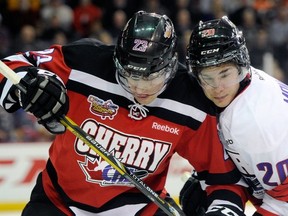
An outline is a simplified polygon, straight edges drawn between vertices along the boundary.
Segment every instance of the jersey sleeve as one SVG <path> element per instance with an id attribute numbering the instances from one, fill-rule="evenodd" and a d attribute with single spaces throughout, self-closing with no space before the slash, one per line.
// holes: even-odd
<path id="1" fill-rule="evenodd" d="M 239 215 L 243 214 L 246 201 L 247 201 L 246 190 L 246 185 L 237 169 L 225 152 L 223 147 L 218 137 L 216 125 L 216 117 L 208 115 L 197 131 L 187 131 L 187 143 L 183 144 L 182 148 L 178 148 L 178 153 L 183 157 L 187 159 L 194 168 L 198 175 L 198 178 L 201 184 L 202 188 L 206 190 L 208 197 L 208 206 L 215 208 L 223 207 L 233 209 L 234 212 L 238 211 Z"/>
<path id="2" fill-rule="evenodd" d="M 273 216 L 277 216 L 280 212 L 281 215 L 287 215 L 288 213 L 287 208 L 288 210 L 288 178 L 286 178 L 286 180 L 276 187 L 270 190 L 268 190 L 264 196 L 262 205 L 258 208 L 257 209 L 257 213 L 261 215 Z"/>
<path id="3" fill-rule="evenodd" d="M 223 136 L 223 143 L 227 151 L 249 186 L 249 191 L 255 198 L 262 199 L 262 203 L 258 211 L 260 215 L 288 215 L 288 191 L 287 169 L 288 161 L 287 143 L 288 135 L 286 126 L 288 121 L 287 108 L 287 86 L 279 82 L 262 71 L 253 71 L 251 85 L 241 94 L 221 113 L 220 118 L 221 129 Z"/>
<path id="4" fill-rule="evenodd" d="M 70 70 L 65 64 L 64 59 L 62 55 L 62 46 L 53 46 L 48 49 L 41 51 L 28 51 L 24 53 L 20 53 L 13 55 L 7 57 L 2 60 L 5 64 L 17 73 L 20 77 L 24 77 L 29 69 L 34 67 L 46 70 L 55 74 L 65 83 L 68 78 Z M 0 92 L 1 96 L 0 101 L 1 106 L 8 112 L 13 112 L 20 108 L 18 100 L 15 93 L 16 87 L 0 73 Z M 57 71 L 57 75 L 55 72 L 53 71 Z"/>

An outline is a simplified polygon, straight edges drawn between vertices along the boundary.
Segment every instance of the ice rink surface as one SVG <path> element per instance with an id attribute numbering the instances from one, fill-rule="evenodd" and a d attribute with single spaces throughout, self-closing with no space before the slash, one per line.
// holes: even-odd
<path id="1" fill-rule="evenodd" d="M 20 216 L 21 212 L 0 212 L 0 216 Z M 246 216 L 252 216 L 253 212 L 255 211 L 253 207 L 250 205 L 249 204 L 246 210 Z"/>

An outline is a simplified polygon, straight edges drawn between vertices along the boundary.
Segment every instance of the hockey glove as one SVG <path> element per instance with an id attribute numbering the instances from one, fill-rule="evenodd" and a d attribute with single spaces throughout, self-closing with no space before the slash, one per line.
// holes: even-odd
<path id="1" fill-rule="evenodd" d="M 167 202 L 177 210 L 177 211 L 182 212 L 182 210 L 174 200 L 168 193 L 165 198 L 166 203 Z M 157 216 L 167 216 L 167 215 L 162 209 L 158 208 L 157 212 L 154 214 L 152 215 Z M 137 213 L 136 215 L 138 215 Z"/>
<path id="2" fill-rule="evenodd" d="M 263 216 L 263 215 L 257 212 L 256 212 L 251 216 Z"/>
<path id="3" fill-rule="evenodd" d="M 206 207 L 206 200 L 207 196 L 205 191 L 202 190 L 199 180 L 197 179 L 192 175 L 185 183 L 183 187 L 180 192 L 180 198 L 179 196 L 180 205 L 181 205 L 184 212 L 187 216 L 203 216 L 205 215 Z"/>
<path id="4" fill-rule="evenodd" d="M 208 210 L 205 215 L 206 216 L 245 216 L 244 212 L 240 211 L 237 207 L 232 206 L 228 205 L 230 206 L 220 205 L 222 206 L 214 206 L 208 209 Z"/>
<path id="5" fill-rule="evenodd" d="M 48 71 L 40 70 L 42 69 L 30 68 L 28 72 L 23 79 L 27 84 L 26 88 L 27 92 L 25 93 L 18 91 L 19 101 L 20 105 L 24 110 L 32 113 L 37 119 L 40 124 L 44 125 L 46 129 L 52 133 L 56 134 L 65 132 L 65 127 L 58 121 L 61 116 L 67 114 L 69 106 L 69 100 L 64 85 L 61 81 L 57 79 L 56 75 Z"/>

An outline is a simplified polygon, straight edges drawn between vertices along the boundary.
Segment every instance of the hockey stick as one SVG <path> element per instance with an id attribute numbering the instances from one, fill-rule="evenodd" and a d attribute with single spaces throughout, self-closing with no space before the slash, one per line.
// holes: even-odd
<path id="1" fill-rule="evenodd" d="M 148 186 L 138 177 L 134 173 L 130 172 L 128 168 L 116 158 L 111 154 L 100 144 L 92 137 L 83 130 L 74 122 L 67 116 L 62 116 L 59 121 L 71 132 L 78 138 L 81 140 L 94 151 L 109 164 L 125 178 L 137 188 L 169 216 L 185 216 L 184 212 L 176 204 L 176 208 L 162 198 Z M 27 84 L 11 69 L 7 65 L 0 61 L 0 72 L 9 80 L 20 90 L 25 93 Z"/>

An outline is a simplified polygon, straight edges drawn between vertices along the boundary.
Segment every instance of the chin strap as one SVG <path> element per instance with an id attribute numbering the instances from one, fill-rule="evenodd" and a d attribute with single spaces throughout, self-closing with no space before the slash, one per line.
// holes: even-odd
<path id="1" fill-rule="evenodd" d="M 147 108 L 140 104 L 135 102 L 134 104 L 128 106 L 128 107 L 130 110 L 129 114 L 127 115 L 131 118 L 135 120 L 142 120 L 142 119 L 147 117 L 147 112 L 149 112 L 149 110 Z"/>

